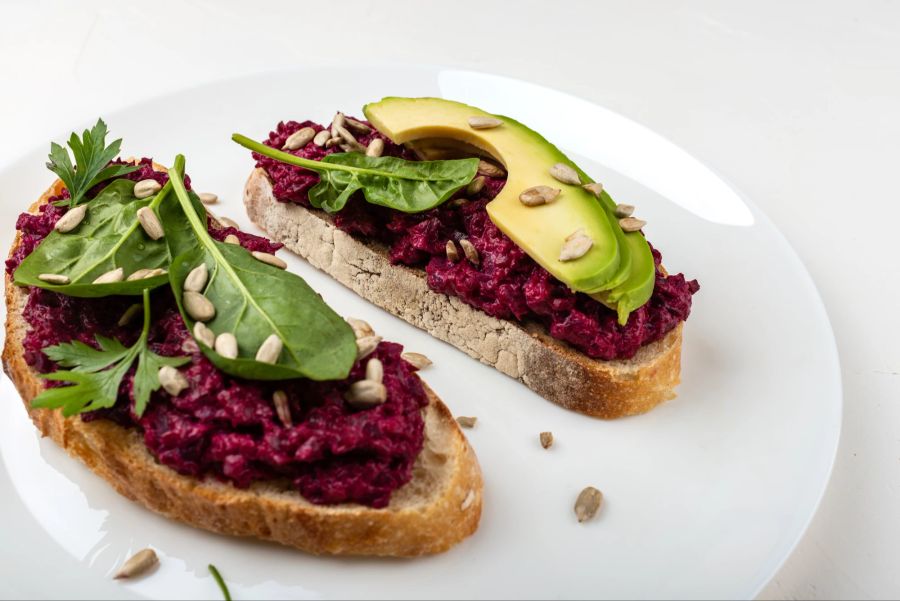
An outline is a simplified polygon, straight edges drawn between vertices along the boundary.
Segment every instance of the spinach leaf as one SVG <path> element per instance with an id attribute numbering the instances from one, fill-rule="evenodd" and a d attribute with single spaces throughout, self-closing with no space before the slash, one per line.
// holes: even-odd
<path id="1" fill-rule="evenodd" d="M 70 137 L 68 144 L 75 159 L 75 163 L 73 167 L 68 151 L 59 144 L 51 143 L 51 149 L 46 166 L 60 177 L 70 194 L 69 205 L 74 208 L 83 198 L 86 192 L 100 182 L 119 177 L 138 169 L 133 165 L 110 165 L 109 163 L 118 155 L 122 140 L 118 139 L 106 146 L 107 125 L 100 118 L 90 131 L 84 130 L 81 139 L 73 132 Z"/>
<path id="2" fill-rule="evenodd" d="M 367 202 L 409 213 L 423 212 L 440 205 L 473 179 L 477 171 L 478 159 L 473 158 L 437 161 L 408 161 L 394 157 L 370 157 L 360 153 L 338 153 L 329 155 L 318 161 L 302 158 L 270 147 L 239 134 L 233 134 L 232 139 L 239 144 L 255 152 L 282 162 L 302 167 L 317 172 L 321 181 L 309 191 L 309 201 L 315 207 L 333 213 L 341 210 L 354 192 L 361 190 Z"/>
<path id="3" fill-rule="evenodd" d="M 204 209 L 193 202 L 182 184 L 184 158 L 179 156 L 169 173 L 182 213 L 180 217 L 167 210 L 163 212 L 166 240 L 173 252 L 179 253 L 171 262 L 169 273 L 171 286 L 186 325 L 192 332 L 195 322 L 184 310 L 183 284 L 189 272 L 201 263 L 207 264 L 209 278 L 204 293 L 216 308 L 216 316 L 206 324 L 216 334 L 231 332 L 238 340 L 239 354 L 236 359 L 225 358 L 198 340 L 198 344 L 206 356 L 222 371 L 236 376 L 262 380 L 271 380 L 304 377 L 316 380 L 345 379 L 355 361 L 357 350 L 352 329 L 299 276 L 257 260 L 244 247 L 215 241 L 207 232 Z M 272 334 L 277 335 L 284 347 L 276 364 L 257 362 L 255 356 L 261 344 Z M 189 224 L 191 228 L 178 227 L 178 221 Z"/>
<path id="4" fill-rule="evenodd" d="M 139 269 L 167 268 L 169 261 L 168 250 L 164 239 L 154 241 L 145 234 L 137 218 L 137 210 L 145 206 L 156 209 L 171 191 L 171 185 L 167 184 L 155 197 L 139 200 L 133 196 L 134 181 L 121 179 L 111 183 L 88 204 L 86 217 L 76 229 L 68 233 L 51 232 L 31 254 L 25 258 L 15 272 L 14 280 L 17 285 L 41 287 L 70 296 L 83 297 L 99 297 L 117 294 L 138 295 L 146 288 L 153 288 L 167 283 L 169 278 L 165 274 L 146 279 L 105 284 L 91 284 L 97 277 L 119 267 L 123 268 L 126 277 Z M 65 275 L 71 281 L 64 285 L 54 285 L 40 280 L 39 276 L 46 273 Z"/>

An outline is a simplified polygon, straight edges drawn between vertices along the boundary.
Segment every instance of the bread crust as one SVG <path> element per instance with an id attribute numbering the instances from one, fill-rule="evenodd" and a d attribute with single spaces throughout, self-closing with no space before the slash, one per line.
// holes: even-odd
<path id="1" fill-rule="evenodd" d="M 674 389 L 680 380 L 680 358 L 683 322 L 660 340 L 643 346 L 633 358 L 627 360 L 601 361 L 592 359 L 567 344 L 548 335 L 543 325 L 534 322 L 521 325 L 512 321 L 494 318 L 454 297 L 432 291 L 428 285 L 423 271 L 390 263 L 387 247 L 377 244 L 366 244 L 335 227 L 328 213 L 294 204 L 278 202 L 274 196 L 271 182 L 264 170 L 257 168 L 249 175 L 244 192 L 244 202 L 251 220 L 276 240 L 364 298 L 524 384 L 542 396 L 568 409 L 592 416 L 608 419 L 644 413 L 675 396 Z"/>
<path id="2" fill-rule="evenodd" d="M 443 552 L 475 532 L 482 512 L 483 483 L 480 468 L 474 453 L 446 406 L 425 384 L 429 405 L 423 410 L 426 432 L 425 446 L 416 461 L 413 480 L 396 491 L 388 508 L 376 509 L 354 504 L 320 506 L 309 503 L 285 483 L 258 483 L 245 490 L 215 480 L 190 478 L 158 463 L 147 450 L 140 433 L 105 420 L 86 422 L 77 417 L 64 418 L 59 410 L 31 409 L 31 400 L 43 390 L 43 383 L 25 361 L 22 342 L 28 328 L 21 315 L 27 299 L 27 290 L 14 285 L 8 274 L 4 282 L 7 307 L 6 338 L 2 356 L 4 370 L 19 391 L 29 416 L 43 436 L 50 436 L 56 443 L 112 485 L 120 494 L 166 517 L 217 533 L 262 538 L 316 554 L 412 557 Z M 38 207 L 64 188 L 58 180 L 29 210 L 36 213 Z M 10 254 L 17 248 L 22 236 L 18 232 Z"/>

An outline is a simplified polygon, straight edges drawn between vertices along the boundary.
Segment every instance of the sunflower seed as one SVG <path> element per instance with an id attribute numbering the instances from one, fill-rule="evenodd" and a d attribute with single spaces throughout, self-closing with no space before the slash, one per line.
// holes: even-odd
<path id="1" fill-rule="evenodd" d="M 95 284 L 104 284 L 121 282 L 124 278 L 124 272 L 123 268 L 119 267 L 103 274 L 96 278 L 92 283 Z"/>
<path id="2" fill-rule="evenodd" d="M 480 261 L 480 257 L 478 252 L 474 245 L 467 239 L 463 239 L 458 242 L 462 248 L 466 258 L 474 265 L 479 265 Z"/>
<path id="3" fill-rule="evenodd" d="M 460 427 L 468 429 L 474 428 L 477 422 L 477 417 L 464 416 L 460 416 L 456 418 L 456 420 Z"/>
<path id="4" fill-rule="evenodd" d="M 129 306 L 119 319 L 117 323 L 118 326 L 122 327 L 130 323 L 137 315 L 141 313 L 143 308 L 142 304 L 135 303 Z"/>
<path id="5" fill-rule="evenodd" d="M 381 138 L 373 138 L 366 149 L 366 155 L 370 157 L 378 157 L 382 156 L 385 147 L 384 142 Z"/>
<path id="6" fill-rule="evenodd" d="M 45 282 L 56 285 L 65 285 L 70 283 L 70 279 L 68 276 L 60 274 L 43 273 L 38 276 L 38 279 Z"/>
<path id="7" fill-rule="evenodd" d="M 283 348 L 283 342 L 279 336 L 275 334 L 270 334 L 260 346 L 255 357 L 256 361 L 264 363 L 272 364 L 276 364 Z"/>
<path id="8" fill-rule="evenodd" d="M 54 226 L 55 230 L 60 233 L 67 233 L 76 228 L 83 220 L 86 215 L 87 205 L 80 205 L 68 211 L 58 220 Z"/>
<path id="9" fill-rule="evenodd" d="M 340 127 L 344 127 L 345 122 L 345 118 L 342 112 L 337 112 L 334 117 L 331 124 L 331 129 L 332 137 L 338 137 L 337 128 Z"/>
<path id="10" fill-rule="evenodd" d="M 370 324 L 363 320 L 354 318 L 347 318 L 346 320 L 353 330 L 357 339 L 374 335 L 374 331 Z"/>
<path id="11" fill-rule="evenodd" d="M 470 203 L 469 199 L 463 198 L 456 198 L 447 202 L 450 207 L 458 208 L 462 207 Z"/>
<path id="12" fill-rule="evenodd" d="M 216 313 L 215 307 L 211 301 L 198 292 L 190 291 L 184 291 L 183 300 L 184 307 L 189 316 L 196 321 L 207 322 L 214 318 Z"/>
<path id="13" fill-rule="evenodd" d="M 238 346 L 236 337 L 231 332 L 224 332 L 217 336 L 214 343 L 214 350 L 220 355 L 229 359 L 236 359 L 238 355 Z"/>
<path id="14" fill-rule="evenodd" d="M 199 199 L 203 204 L 207 205 L 216 204 L 218 201 L 218 196 L 213 193 L 206 192 L 198 194 Z"/>
<path id="15" fill-rule="evenodd" d="M 412 365 L 417 369 L 423 369 L 433 364 L 433 363 L 428 357 L 423 354 L 414 352 L 405 352 L 401 354 L 401 358 Z"/>
<path id="16" fill-rule="evenodd" d="M 134 281 L 144 279 L 153 269 L 143 268 L 139 269 L 131 274 L 126 278 L 126 281 Z"/>
<path id="17" fill-rule="evenodd" d="M 134 186 L 133 191 L 133 195 L 138 199 L 145 199 L 158 193 L 162 187 L 155 179 L 146 179 L 137 182 Z"/>
<path id="18" fill-rule="evenodd" d="M 626 217 L 619 220 L 620 225 L 625 232 L 635 232 L 641 230 L 645 226 L 647 222 L 643 220 L 633 217 Z"/>
<path id="19" fill-rule="evenodd" d="M 208 280 L 208 268 L 205 263 L 201 263 L 190 271 L 184 282 L 183 287 L 184 291 L 202 292 Z"/>
<path id="20" fill-rule="evenodd" d="M 251 256 L 262 262 L 281 269 L 286 269 L 287 265 L 284 261 L 273 254 L 257 251 L 253 251 Z"/>
<path id="21" fill-rule="evenodd" d="M 154 550 L 147 548 L 138 552 L 128 559 L 120 568 L 114 576 L 115 579 L 127 579 L 142 575 L 160 563 Z"/>
<path id="22" fill-rule="evenodd" d="M 313 144 L 319 147 L 325 146 L 325 144 L 331 137 L 330 131 L 327 129 L 323 129 L 316 134 L 313 139 Z"/>
<path id="23" fill-rule="evenodd" d="M 467 196 L 475 196 L 479 194 L 484 187 L 486 181 L 484 175 L 479 175 L 474 177 L 471 182 L 467 185 L 466 192 Z"/>
<path id="24" fill-rule="evenodd" d="M 369 380 L 361 380 L 353 383 L 345 394 L 344 397 L 351 406 L 358 409 L 364 409 L 380 405 L 386 401 L 387 395 L 386 387 L 380 382 Z"/>
<path id="25" fill-rule="evenodd" d="M 312 127 L 304 127 L 289 136 L 286 140 L 283 146 L 282 150 L 296 150 L 305 146 L 315 137 L 316 133 Z"/>
<path id="26" fill-rule="evenodd" d="M 496 128 L 503 124 L 502 121 L 493 117 L 481 116 L 473 116 L 468 119 L 468 124 L 472 129 L 481 130 Z"/>
<path id="27" fill-rule="evenodd" d="M 361 144 L 357 142 L 345 142 L 340 144 L 341 149 L 346 152 L 357 152 L 366 153 L 367 148 Z"/>
<path id="28" fill-rule="evenodd" d="M 569 165 L 562 163 L 557 163 L 549 169 L 550 175 L 560 182 L 575 185 L 580 185 L 581 181 L 577 172 Z"/>
<path id="29" fill-rule="evenodd" d="M 577 498 L 574 508 L 579 524 L 594 517 L 598 511 L 603 501 L 603 495 L 599 490 L 590 486 L 583 489 Z"/>
<path id="30" fill-rule="evenodd" d="M 446 254 L 449 261 L 453 263 L 457 263 L 460 258 L 457 248 L 455 244 L 452 240 L 448 240 L 446 244 Z"/>
<path id="31" fill-rule="evenodd" d="M 625 204 L 617 204 L 614 213 L 616 217 L 623 218 L 629 217 L 633 215 L 635 208 L 633 205 Z"/>
<path id="32" fill-rule="evenodd" d="M 241 229 L 238 223 L 231 219 L 227 217 L 222 216 L 215 218 L 223 225 L 239 230 Z"/>
<path id="33" fill-rule="evenodd" d="M 171 396 L 178 396 L 184 390 L 189 387 L 189 383 L 183 374 L 173 366 L 165 365 L 159 369 L 158 374 L 159 383 Z"/>
<path id="34" fill-rule="evenodd" d="M 382 362 L 377 358 L 368 359 L 365 372 L 366 376 L 366 380 L 374 381 L 379 383 L 383 382 L 384 370 Z"/>
<path id="35" fill-rule="evenodd" d="M 552 446 L 554 440 L 552 432 L 540 432 L 540 441 L 541 445 L 545 450 Z"/>
<path id="36" fill-rule="evenodd" d="M 374 352 L 382 339 L 382 336 L 371 335 L 357 339 L 358 359 L 362 359 Z"/>
<path id="37" fill-rule="evenodd" d="M 592 183 L 585 184 L 581 187 L 587 191 L 598 197 L 600 197 L 603 190 L 602 184 L 598 182 L 594 182 Z"/>
<path id="38" fill-rule="evenodd" d="M 293 426 L 292 418 L 288 401 L 288 397 L 285 391 L 281 390 L 276 390 L 273 394 L 273 402 L 279 419 L 285 427 L 289 428 Z"/>
<path id="39" fill-rule="evenodd" d="M 496 164 L 483 160 L 479 160 L 477 174 L 490 177 L 504 177 L 506 174 L 505 170 Z"/>
<path id="40" fill-rule="evenodd" d="M 224 242 L 230 244 L 240 245 L 240 239 L 234 234 L 229 234 L 224 238 Z"/>
<path id="41" fill-rule="evenodd" d="M 371 133 L 372 129 L 368 125 L 350 117 L 344 116 L 344 126 L 350 130 L 358 135 L 365 135 Z"/>
<path id="42" fill-rule="evenodd" d="M 581 228 L 567 237 L 560 252 L 559 261 L 564 262 L 574 260 L 584 256 L 590 250 L 593 245 L 593 241 Z"/>
<path id="43" fill-rule="evenodd" d="M 197 321 L 194 325 L 193 330 L 193 335 L 195 339 L 201 342 L 210 348 L 214 347 L 216 337 L 213 331 L 201 321 Z"/>
<path id="44" fill-rule="evenodd" d="M 325 144 L 325 148 L 328 149 L 343 143 L 343 139 L 339 136 L 334 136 L 336 137 L 331 137 L 327 140 Z"/>
<path id="45" fill-rule="evenodd" d="M 460 506 L 460 510 L 465 511 L 472 506 L 477 497 L 477 496 L 474 490 L 469 490 L 466 496 L 462 502 Z"/>
<path id="46" fill-rule="evenodd" d="M 138 209 L 137 214 L 138 221 L 145 232 L 152 240 L 158 240 L 164 236 L 164 230 L 162 224 L 153 209 L 148 206 Z"/>
<path id="47" fill-rule="evenodd" d="M 335 134 L 349 144 L 358 144 L 358 142 L 354 135 L 342 124 L 332 124 L 333 136 L 335 131 L 337 133 Z"/>
<path id="48" fill-rule="evenodd" d="M 519 199 L 523 205 L 531 207 L 546 204 L 554 201 L 562 191 L 559 189 L 543 185 L 538 185 L 527 189 L 519 195 Z"/>

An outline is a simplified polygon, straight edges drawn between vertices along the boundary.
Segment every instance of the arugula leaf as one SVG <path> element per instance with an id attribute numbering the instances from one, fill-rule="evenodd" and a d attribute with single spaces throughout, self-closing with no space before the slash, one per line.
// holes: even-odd
<path id="1" fill-rule="evenodd" d="M 136 170 L 138 166 L 128 165 L 108 165 L 118 155 L 122 140 L 118 139 L 106 146 L 107 125 L 99 118 L 97 124 L 89 131 L 85 129 L 80 139 L 73 131 L 67 143 L 75 159 L 74 167 L 67 149 L 56 143 L 51 143 L 51 150 L 48 156 L 47 168 L 54 172 L 62 180 L 70 194 L 69 207 L 75 207 L 89 190 L 100 182 L 119 177 Z"/>
<path id="2" fill-rule="evenodd" d="M 472 180 L 477 173 L 478 159 L 473 158 L 437 161 L 408 161 L 394 157 L 369 157 L 361 153 L 338 153 L 329 155 L 318 161 L 302 158 L 270 147 L 239 134 L 233 134 L 232 140 L 255 152 L 282 162 L 302 167 L 317 172 L 320 176 L 320 182 L 309 191 L 309 201 L 315 207 L 333 213 L 341 210 L 354 192 L 361 189 L 367 202 L 409 213 L 423 212 L 440 205 Z"/>
<path id="3" fill-rule="evenodd" d="M 181 211 L 176 213 L 171 205 L 162 212 L 167 242 L 174 257 L 169 272 L 171 287 L 188 330 L 193 331 L 194 321 L 183 309 L 183 284 L 189 272 L 203 261 L 211 274 L 204 294 L 216 308 L 216 317 L 207 324 L 216 334 L 232 332 L 239 342 L 239 357 L 229 360 L 204 344 L 199 344 L 202 351 L 219 369 L 232 375 L 261 380 L 272 380 L 305 377 L 315 380 L 344 379 L 356 360 L 357 349 L 352 329 L 299 276 L 257 260 L 243 247 L 216 241 L 207 233 L 204 208 L 195 204 L 182 183 L 184 160 L 180 155 L 169 173 Z M 281 339 L 283 349 L 277 364 L 257 362 L 254 357 L 261 343 L 273 333 Z"/>
<path id="4" fill-rule="evenodd" d="M 138 362 L 134 378 L 135 413 L 140 416 L 144 413 L 151 394 L 161 386 L 158 377 L 158 369 L 165 365 L 178 366 L 190 361 L 189 357 L 163 357 L 152 352 L 147 345 L 150 322 L 149 289 L 143 291 L 144 319 L 142 332 L 137 342 L 131 347 L 126 347 L 116 340 L 96 335 L 100 351 L 80 341 L 59 344 L 43 349 L 47 356 L 70 370 L 61 370 L 39 376 L 47 380 L 70 382 L 70 386 L 46 389 L 31 402 L 34 408 L 63 409 L 63 415 L 67 417 L 80 413 L 115 406 L 122 380 L 137 358 Z"/>
<path id="5" fill-rule="evenodd" d="M 97 297 L 126 294 L 133 295 L 141 294 L 145 288 L 154 288 L 167 283 L 169 278 L 165 274 L 148 279 L 104 284 L 91 284 L 96 277 L 122 266 L 126 276 L 140 269 L 168 268 L 169 256 L 165 240 L 152 240 L 145 234 L 137 218 L 138 209 L 148 206 L 156 210 L 172 190 L 169 183 L 154 197 L 138 200 L 133 195 L 134 183 L 126 179 L 121 179 L 110 184 L 90 202 L 85 220 L 74 230 L 64 234 L 52 231 L 31 254 L 26 257 L 14 273 L 14 282 L 19 285 L 41 287 L 70 296 L 83 297 Z M 65 285 L 53 285 L 38 278 L 44 272 L 69 276 L 70 283 Z"/>

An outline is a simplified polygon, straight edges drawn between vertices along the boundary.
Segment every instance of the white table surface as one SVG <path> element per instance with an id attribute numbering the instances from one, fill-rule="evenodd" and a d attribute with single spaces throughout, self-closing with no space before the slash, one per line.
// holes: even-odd
<path id="1" fill-rule="evenodd" d="M 818 285 L 831 318 L 842 361 L 845 405 L 841 447 L 830 486 L 815 520 L 787 563 L 762 594 L 762 598 L 897 598 L 900 594 L 900 365 L 897 248 L 900 205 L 896 176 L 900 171 L 900 3 L 882 2 L 608 2 L 504 2 L 491 0 L 298 2 L 217 2 L 212 0 L 131 2 L 0 1 L 0 167 L 55 136 L 121 106 L 190 85 L 261 70 L 379 60 L 437 63 L 520 77 L 576 94 L 619 112 L 663 134 L 711 166 L 766 211 L 796 249 Z"/>

